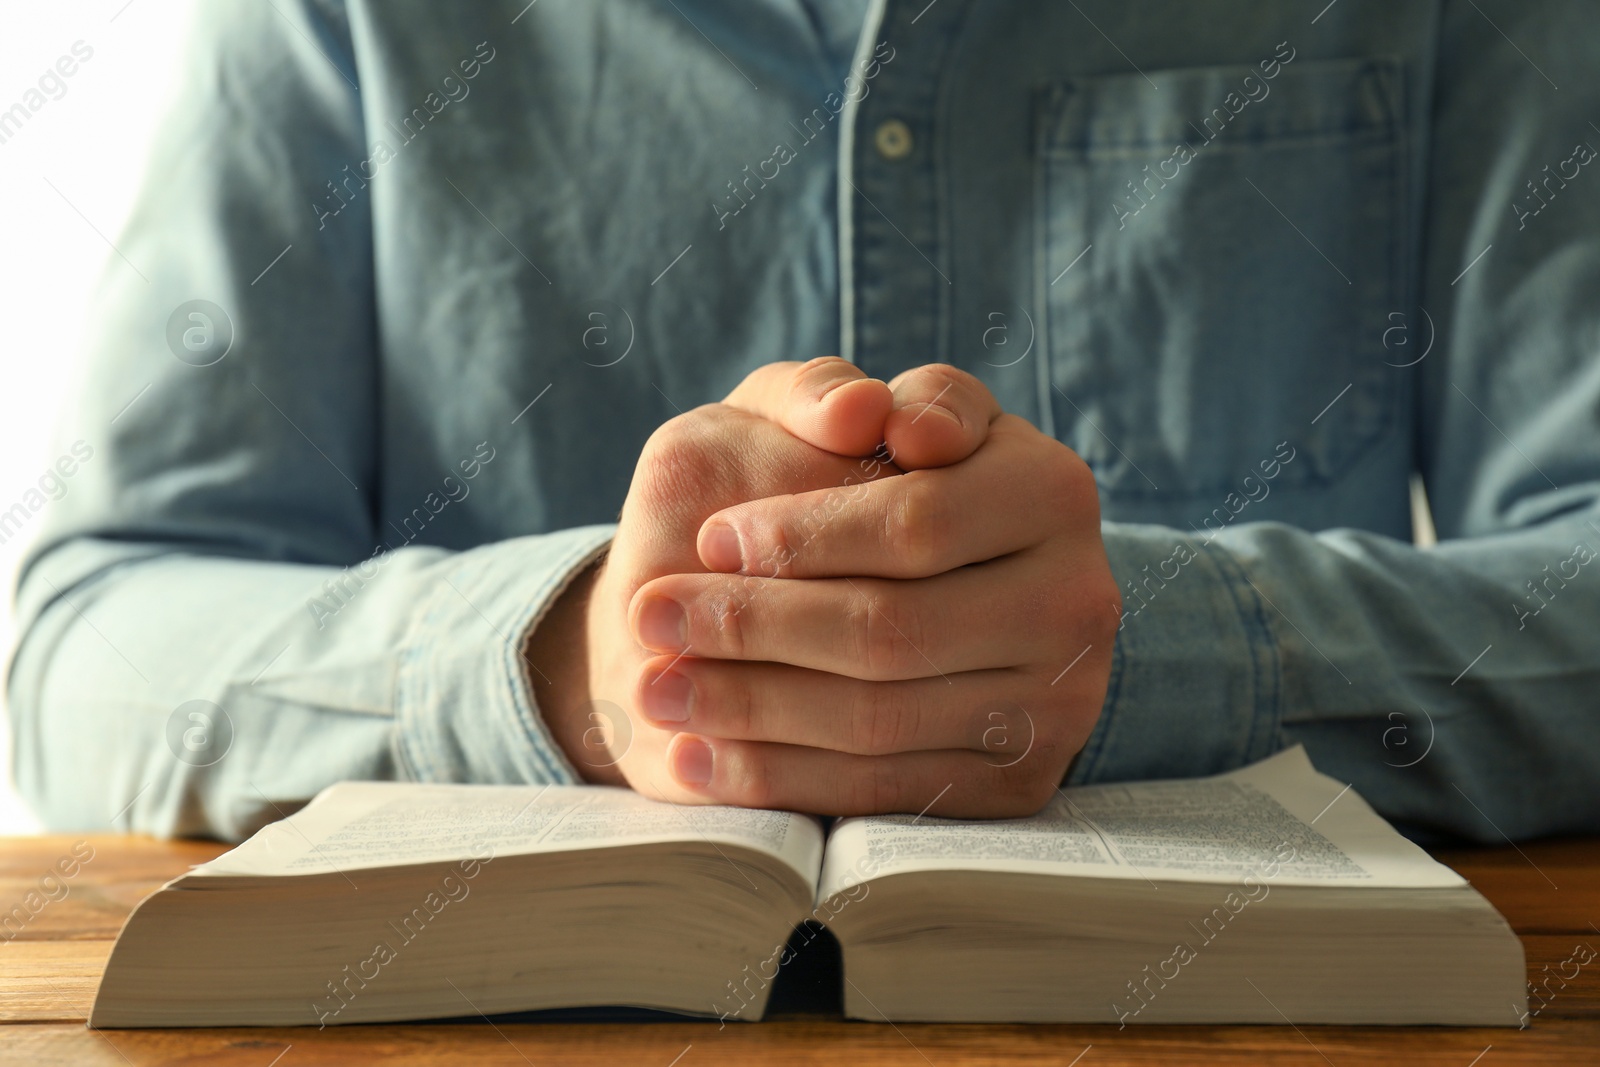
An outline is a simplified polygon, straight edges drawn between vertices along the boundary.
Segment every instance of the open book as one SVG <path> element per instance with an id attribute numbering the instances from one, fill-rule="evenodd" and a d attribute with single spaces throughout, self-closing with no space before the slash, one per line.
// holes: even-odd
<path id="1" fill-rule="evenodd" d="M 842 945 L 845 1013 L 863 1020 L 1342 1023 L 1518 1025 L 1526 1010 L 1522 944 L 1482 895 L 1393 830 L 1349 789 L 1315 772 L 1300 748 L 1219 778 L 1067 788 L 1037 817 L 991 823 L 899 816 L 841 820 L 827 832 L 816 818 L 781 812 L 665 805 L 614 788 L 341 783 L 232 851 L 169 883 L 134 910 L 114 947 L 89 1020 L 93 1027 L 344 1023 L 460 1016 L 546 1008 L 627 1005 L 739 1020 L 758 1020 L 797 939 L 827 927 Z"/>

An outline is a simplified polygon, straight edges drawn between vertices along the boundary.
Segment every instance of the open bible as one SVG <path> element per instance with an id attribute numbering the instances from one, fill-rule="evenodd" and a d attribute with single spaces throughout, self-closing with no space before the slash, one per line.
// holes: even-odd
<path id="1" fill-rule="evenodd" d="M 660 804 L 619 788 L 350 783 L 332 785 L 298 813 L 163 887 L 134 910 L 114 947 L 91 1013 L 91 1026 L 323 1025 L 593 1006 L 634 1006 L 735 1020 L 759 1020 L 800 929 L 828 928 L 842 946 L 845 1013 L 863 1020 L 1332 1023 L 1518 1025 L 1526 1009 L 1522 944 L 1482 895 L 1391 828 L 1350 789 L 1316 772 L 1299 748 L 1218 778 L 1070 787 L 1033 818 L 975 823 L 906 815 L 823 822 L 796 813 Z"/>

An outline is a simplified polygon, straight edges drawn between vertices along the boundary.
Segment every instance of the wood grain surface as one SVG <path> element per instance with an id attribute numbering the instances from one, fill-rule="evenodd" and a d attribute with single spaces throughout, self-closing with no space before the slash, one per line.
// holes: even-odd
<path id="1" fill-rule="evenodd" d="M 1495 1067 L 1518 1064 L 1600 1064 L 1600 959 L 1585 966 L 1569 981 L 1552 978 L 1580 944 L 1600 952 L 1600 840 L 1562 841 L 1435 853 L 1493 901 L 1524 940 L 1531 982 L 1547 991 L 1526 1029 L 1295 1027 L 1159 1027 L 870 1024 L 819 1017 L 787 1017 L 757 1024 L 684 1021 L 614 1024 L 489 1021 L 348 1027 L 90 1032 L 83 1023 L 112 940 L 131 907 L 170 878 L 224 850 L 222 845 L 101 836 L 0 839 L 0 1065 L 232 1065 L 268 1067 L 363 1064 L 445 1065 L 643 1064 L 649 1067 L 707 1067 L 714 1064 L 832 1065 L 853 1063 L 945 1067 L 984 1064 L 1136 1065 L 1244 1063 L 1317 1067 L 1397 1063 L 1451 1067 Z M 57 862 L 86 848 L 94 851 L 71 878 L 61 878 Z"/>

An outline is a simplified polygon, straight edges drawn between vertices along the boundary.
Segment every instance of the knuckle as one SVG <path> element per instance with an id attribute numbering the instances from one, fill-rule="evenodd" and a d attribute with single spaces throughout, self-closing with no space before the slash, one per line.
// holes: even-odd
<path id="1" fill-rule="evenodd" d="M 853 741 L 856 751 L 870 755 L 884 755 L 905 751 L 917 735 L 921 712 L 909 686 L 892 683 L 868 682 L 862 708 L 855 718 L 855 734 Z"/>
<path id="2" fill-rule="evenodd" d="M 709 629 L 716 641 L 717 650 L 736 660 L 744 659 L 748 647 L 752 629 L 759 624 L 752 604 L 735 593 L 727 594 L 718 593 L 705 599 L 705 609 L 708 614 Z"/>
<path id="3" fill-rule="evenodd" d="M 791 577 L 796 576 L 800 570 L 794 565 L 807 541 L 804 534 L 797 526 L 797 515 L 791 513 L 768 525 L 761 535 L 765 554 L 756 563 L 752 573 L 768 578 Z"/>
<path id="4" fill-rule="evenodd" d="M 798 375 L 799 364 L 792 361 L 775 361 L 760 366 L 749 372 L 728 396 L 725 403 L 736 408 L 747 410 L 762 410 L 792 386 L 793 381 Z"/>
<path id="5" fill-rule="evenodd" d="M 1062 514 L 1075 510 L 1084 488 L 1080 471 L 1087 472 L 1087 465 L 1067 446 L 1054 441 L 1044 443 L 1043 455 L 1038 474 L 1041 481 L 1045 499 L 1055 513 Z"/>
<path id="6" fill-rule="evenodd" d="M 911 576 L 920 576 L 937 572 L 952 539 L 953 518 L 947 502 L 927 478 L 919 476 L 922 472 L 911 472 L 898 478 L 897 489 L 885 514 L 885 541 L 895 561 L 901 565 L 901 573 Z"/>
<path id="7" fill-rule="evenodd" d="M 757 726 L 753 690 L 743 672 L 720 664 L 703 664 L 696 667 L 694 683 L 696 690 L 695 718 L 697 723 L 704 721 L 711 732 L 724 737 L 739 739 L 755 739 Z"/>
<path id="8" fill-rule="evenodd" d="M 758 367 L 746 374 L 735 393 L 745 390 L 758 389 L 770 379 L 786 370 L 793 365 L 780 362 L 773 362 Z"/>
<path id="9" fill-rule="evenodd" d="M 1040 603 L 1050 633 L 1062 635 L 1065 645 L 1078 644 L 1071 652 L 1075 656 L 1084 639 L 1095 644 L 1108 643 L 1122 622 L 1123 595 L 1099 546 L 1094 547 L 1100 554 L 1098 560 L 1081 554 L 1076 556 L 1076 574 L 1061 577 L 1043 585 L 1048 598 Z"/>
<path id="10" fill-rule="evenodd" d="M 864 594 L 852 598 L 847 608 L 842 631 L 847 643 L 846 654 L 848 662 L 860 665 L 870 665 L 872 658 L 871 643 L 876 635 L 870 598 Z"/>
<path id="11" fill-rule="evenodd" d="M 809 396 L 815 393 L 819 388 L 835 381 L 843 381 L 855 377 L 865 377 L 864 373 L 847 361 L 838 356 L 823 356 L 813 358 L 801 364 L 792 380 L 791 391 L 803 396 Z"/>
<path id="12" fill-rule="evenodd" d="M 857 651 L 857 659 L 871 679 L 884 680 L 904 677 L 917 655 L 914 614 L 897 606 L 891 598 L 875 598 L 870 592 L 863 594 L 854 610 Z"/>
<path id="13" fill-rule="evenodd" d="M 858 764 L 852 806 L 864 814 L 878 814 L 892 812 L 898 807 L 900 788 L 899 778 L 891 761 L 870 757 L 862 757 Z"/>
<path id="14" fill-rule="evenodd" d="M 1013 817 L 1024 818 L 1035 815 L 1044 809 L 1048 804 L 1055 791 L 1046 784 L 1034 784 L 1032 788 L 1022 791 Z"/>
<path id="15" fill-rule="evenodd" d="M 702 427 L 697 425 L 705 420 L 701 411 L 697 409 L 676 416 L 666 421 L 652 433 L 645 447 L 645 454 L 657 462 L 679 461 L 697 455 Z"/>
<path id="16" fill-rule="evenodd" d="M 1054 794 L 1056 784 L 1038 768 L 1026 768 L 1020 765 L 1001 774 L 996 796 L 1001 805 L 1003 814 L 1010 817 L 1023 817 L 1032 815 L 1043 809 Z"/>
<path id="17" fill-rule="evenodd" d="M 706 490 L 715 485 L 719 473 L 710 417 L 700 408 L 667 421 L 652 434 L 642 451 L 638 469 L 639 485 L 646 495 L 657 501 L 677 500 Z"/>
<path id="18" fill-rule="evenodd" d="M 986 389 L 977 378 L 962 369 L 946 363 L 931 363 L 916 369 L 913 373 L 918 379 L 924 379 L 936 390 L 948 386 L 978 392 Z"/>
<path id="19" fill-rule="evenodd" d="M 1092 505 L 1097 515 L 1098 505 L 1098 485 L 1092 470 L 1079 454 L 1064 444 L 1053 442 L 1053 461 L 1051 465 L 1057 478 L 1062 499 L 1071 502 L 1075 510 L 1080 510 L 1086 505 Z"/>
<path id="20" fill-rule="evenodd" d="M 1039 627 L 1037 632 L 1047 635 L 1075 634 L 1080 628 L 1086 605 L 1105 603 L 1105 598 L 1096 592 L 1091 596 L 1078 596 L 1071 587 L 1072 577 L 1053 575 L 1034 585 L 1032 591 L 1024 596 L 1019 612 L 1022 618 Z"/>
<path id="21" fill-rule="evenodd" d="M 731 788 L 730 802 L 741 806 L 753 808 L 772 808 L 780 806 L 779 787 L 774 781 L 768 761 L 761 753 L 759 746 L 740 745 L 738 755 L 738 772 L 728 784 Z"/>
<path id="22" fill-rule="evenodd" d="M 878 812 L 892 812 L 904 807 L 904 792 L 902 778 L 896 771 L 895 766 L 890 760 L 873 760 L 871 777 L 873 798 L 873 809 Z"/>
<path id="23" fill-rule="evenodd" d="M 1120 627 L 1123 605 L 1122 593 L 1110 571 L 1106 569 L 1092 584 L 1084 616 L 1105 641 Z M 1107 612 L 1098 608 L 1109 603 L 1111 611 Z"/>
<path id="24" fill-rule="evenodd" d="M 989 388 L 979 379 L 965 370 L 946 364 L 931 364 L 916 371 L 915 390 L 931 403 L 942 396 L 941 404 L 959 415 L 963 422 L 976 418 L 981 423 L 991 421 L 999 406 Z"/>
<path id="25" fill-rule="evenodd" d="M 779 799 L 779 787 L 773 780 L 773 766 L 763 753 L 763 745 L 734 741 L 717 742 L 717 759 L 726 769 L 720 772 L 722 787 L 718 792 L 717 803 L 728 803 L 746 808 L 771 808 Z"/>

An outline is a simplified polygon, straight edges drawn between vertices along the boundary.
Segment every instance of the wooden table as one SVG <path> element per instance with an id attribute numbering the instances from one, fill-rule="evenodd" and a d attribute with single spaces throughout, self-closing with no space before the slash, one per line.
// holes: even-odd
<path id="1" fill-rule="evenodd" d="M 166 880 L 223 850 L 215 844 L 97 836 L 86 838 L 95 855 L 61 890 L 27 900 L 45 874 L 84 837 L 0 838 L 0 961 L 0 1064 L 54 1065 L 207 1064 L 289 1067 L 335 1064 L 628 1064 L 673 1067 L 759 1062 L 782 1064 L 893 1064 L 911 1067 L 1036 1063 L 1104 1067 L 1123 1064 L 1299 1064 L 1320 1066 L 1389 1063 L 1490 1067 L 1512 1064 L 1600 1064 L 1600 959 L 1588 964 L 1532 1018 L 1527 1029 L 1400 1029 L 1328 1027 L 1159 1027 L 972 1025 L 880 1025 L 814 1017 L 792 1017 L 726 1027 L 698 1021 L 622 1024 L 489 1022 L 307 1028 L 138 1031 L 89 1031 L 83 1023 L 114 937 L 132 906 Z M 1582 943 L 1600 951 L 1600 839 L 1436 853 L 1495 903 L 1524 940 L 1531 981 L 1541 981 Z M 6 924 L 6 912 L 21 904 L 26 921 Z"/>

